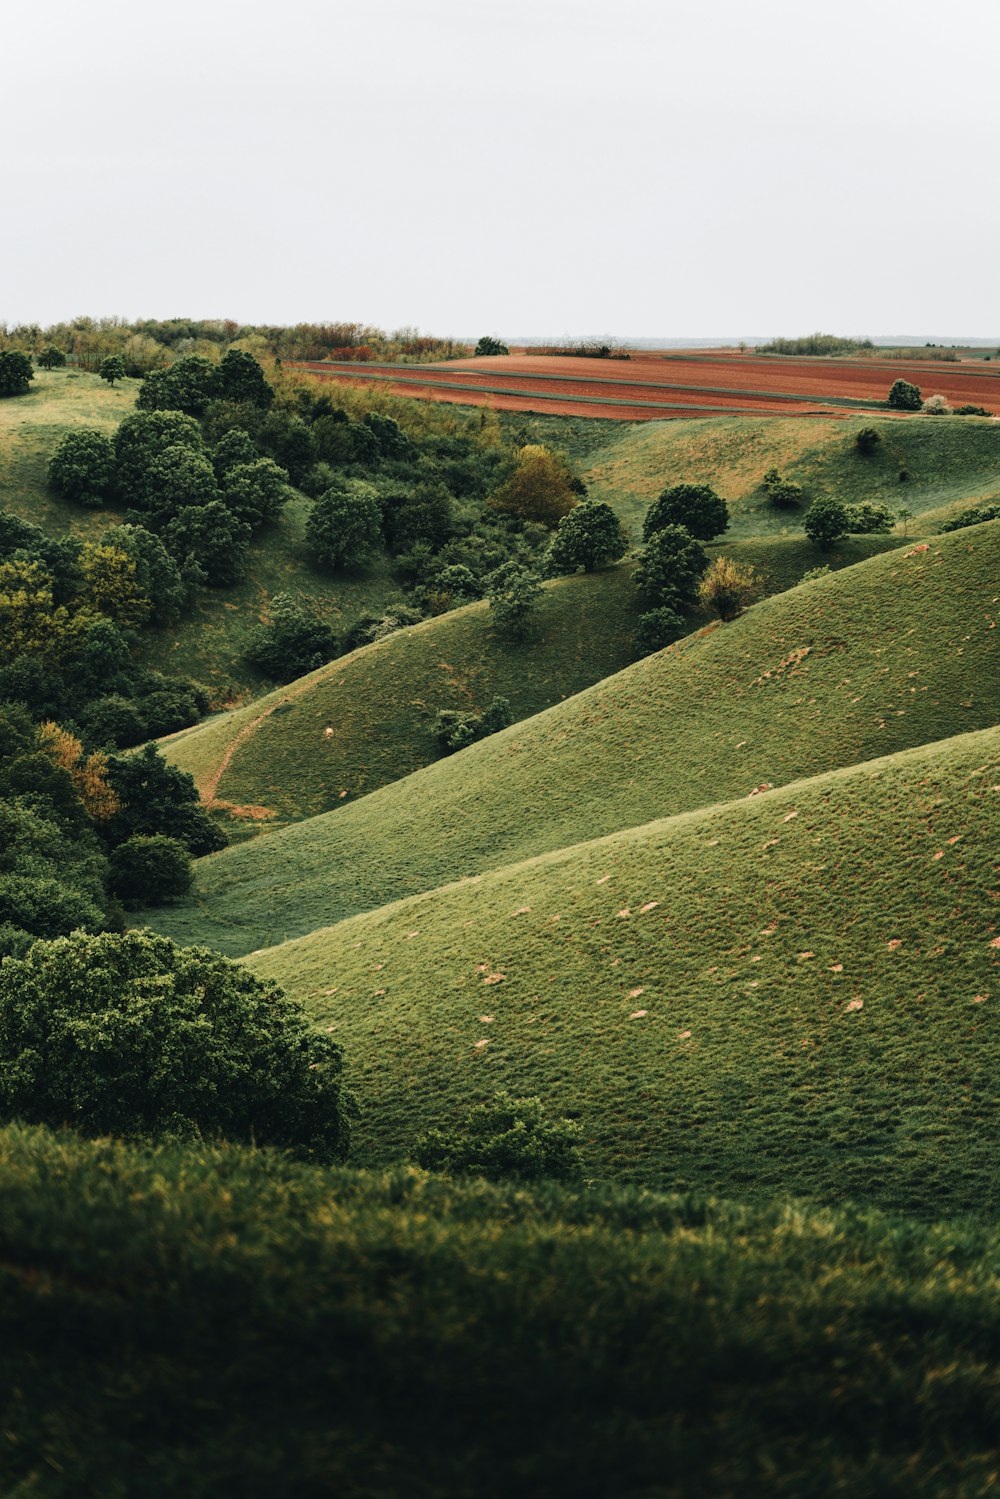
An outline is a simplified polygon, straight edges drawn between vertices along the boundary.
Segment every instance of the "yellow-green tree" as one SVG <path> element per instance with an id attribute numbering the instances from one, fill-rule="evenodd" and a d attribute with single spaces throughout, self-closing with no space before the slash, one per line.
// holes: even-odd
<path id="1" fill-rule="evenodd" d="M 525 521 L 533 521 L 554 529 L 562 518 L 572 510 L 578 501 L 572 486 L 572 475 L 564 462 L 542 445 L 528 445 L 520 449 L 513 474 L 490 496 L 488 503 L 493 509 Z"/>
<path id="2" fill-rule="evenodd" d="M 723 621 L 731 621 L 753 602 L 761 581 L 755 569 L 749 565 L 741 565 L 728 558 L 720 556 L 713 560 L 701 580 L 698 590 L 699 602 L 715 611 Z"/>
<path id="3" fill-rule="evenodd" d="M 123 551 L 110 545 L 89 543 L 84 546 L 81 561 L 83 584 L 80 596 L 81 605 L 94 613 L 102 614 L 124 628 L 139 628 L 149 620 L 153 605 L 138 581 L 135 561 Z"/>

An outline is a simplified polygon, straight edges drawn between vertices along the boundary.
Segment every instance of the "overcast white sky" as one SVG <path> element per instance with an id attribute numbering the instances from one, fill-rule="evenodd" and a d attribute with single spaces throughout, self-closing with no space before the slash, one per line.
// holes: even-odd
<path id="1" fill-rule="evenodd" d="M 249 323 L 349 319 L 447 334 L 738 335 L 811 331 L 1000 336 L 1000 193 L 996 190 L 999 0 L 843 0 L 824 6 L 800 0 L 490 0 L 134 0 L 38 0 L 3 9 L 1 320 L 47 322 L 74 315 L 229 317 Z"/>

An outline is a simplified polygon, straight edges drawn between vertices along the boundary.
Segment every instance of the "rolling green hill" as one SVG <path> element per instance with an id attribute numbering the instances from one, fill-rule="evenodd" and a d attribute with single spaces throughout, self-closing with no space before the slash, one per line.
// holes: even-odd
<path id="1" fill-rule="evenodd" d="M 700 1499 L 866 1495 L 972 1499 L 991 1490 L 1000 1408 L 993 1364 L 998 1333 L 996 1225 L 951 1222 L 931 1227 L 859 1210 L 837 1211 L 783 1203 L 757 1208 L 631 1191 L 498 1188 L 400 1169 L 380 1174 L 300 1167 L 264 1152 L 169 1146 L 149 1152 L 15 1128 L 0 1131 L 0 1370 L 6 1390 L 0 1485 L 7 1496 L 277 1499 L 278 1495 L 359 1499 L 531 1499 L 698 1495 Z"/>
<path id="2" fill-rule="evenodd" d="M 1000 525 L 989 523 L 878 557 L 763 602 L 732 624 L 706 630 L 529 720 L 339 810 L 200 861 L 195 900 L 146 914 L 149 924 L 183 941 L 206 941 L 234 954 L 273 944 L 387 902 L 592 837 L 950 736 L 957 730 L 993 726 L 1000 718 L 1000 653 L 996 623 L 1000 609 Z"/>
<path id="3" fill-rule="evenodd" d="M 604 1178 L 749 1197 L 785 1192 L 930 1214 L 1000 1209 L 1000 1181 L 989 1122 L 1000 1103 L 1000 1034 L 992 1018 L 1000 999 L 1000 915 L 995 833 L 1000 805 L 1000 728 L 971 734 L 590 842 L 401 902 L 248 958 L 249 967 L 306 1000 L 317 1022 L 341 1040 L 367 1114 L 359 1129 L 359 1160 L 397 1160 L 428 1123 L 450 1123 L 497 1087 L 535 1095 L 583 1120 L 590 1170 Z"/>
<path id="4" fill-rule="evenodd" d="M 830 494 L 853 504 L 865 500 L 914 511 L 919 529 L 933 529 L 951 513 L 1000 492 L 1000 423 L 990 418 L 895 417 L 888 413 L 827 423 L 791 418 L 713 418 L 638 425 L 612 437 L 603 448 L 588 454 L 585 477 L 593 497 L 611 502 L 637 535 L 646 509 L 664 487 L 680 482 L 709 483 L 732 504 L 730 537 L 801 532 L 802 511 L 775 509 L 759 487 L 765 471 L 773 467 L 805 488 L 806 502 Z M 872 455 L 863 457 L 853 445 L 857 431 L 875 425 L 883 439 Z M 900 483 L 900 467 L 905 467 L 909 481 Z"/>
<path id="5" fill-rule="evenodd" d="M 635 627 L 641 607 L 627 566 L 547 583 L 532 638 L 517 646 L 498 641 L 490 628 L 488 605 L 476 604 L 426 621 L 345 656 L 235 712 L 214 718 L 162 742 L 167 759 L 193 775 L 204 799 L 252 819 L 295 820 L 324 811 L 406 775 L 441 756 L 433 730 L 439 709 L 483 710 L 495 694 L 508 697 L 516 720 L 525 718 L 621 669 L 634 658 Z"/>

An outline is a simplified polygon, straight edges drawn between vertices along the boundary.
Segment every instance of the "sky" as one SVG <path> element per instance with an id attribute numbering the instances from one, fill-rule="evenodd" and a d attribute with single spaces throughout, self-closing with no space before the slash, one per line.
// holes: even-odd
<path id="1" fill-rule="evenodd" d="M 1000 336 L 1000 204 L 995 167 L 1000 3 L 971 0 L 952 10 L 933 0 L 844 0 L 827 7 L 786 0 L 282 0 L 175 0 L 157 7 L 123 0 L 49 0 L 6 8 L 3 28 L 5 140 L 0 170 L 5 232 L 0 238 L 0 321 L 49 323 L 72 316 L 227 317 L 246 324 L 342 320 L 449 335 L 675 337 L 835 333 Z"/>

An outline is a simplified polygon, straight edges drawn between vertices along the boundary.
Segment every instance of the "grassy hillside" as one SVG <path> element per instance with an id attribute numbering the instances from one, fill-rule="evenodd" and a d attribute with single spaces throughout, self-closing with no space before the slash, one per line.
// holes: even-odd
<path id="1" fill-rule="evenodd" d="M 991 1014 L 1000 1001 L 996 828 L 1000 799 L 1000 729 L 992 729 L 787 786 L 779 791 L 650 824 L 401 902 L 247 959 L 253 969 L 306 999 L 315 1019 L 342 1041 L 367 1115 L 359 1130 L 359 1160 L 397 1159 L 428 1123 L 450 1123 L 497 1087 L 540 1096 L 584 1123 L 589 1167 L 598 1177 L 756 1197 L 782 1191 L 930 1214 L 1000 1210 L 1000 1179 L 989 1121 L 1000 1104 L 1000 1034 Z"/>
<path id="2" fill-rule="evenodd" d="M 802 512 L 774 509 L 759 486 L 766 470 L 776 466 L 783 476 L 804 485 L 807 502 L 829 493 L 854 504 L 863 500 L 914 510 L 920 529 L 934 528 L 951 512 L 1000 492 L 1000 424 L 992 419 L 924 417 L 900 418 L 887 414 L 828 423 L 788 418 L 715 418 L 640 425 L 628 429 L 588 456 L 585 478 L 594 497 L 610 501 L 638 534 L 645 511 L 662 489 L 679 481 L 709 483 L 732 504 L 730 536 L 774 535 L 801 530 Z M 859 454 L 853 444 L 858 429 L 875 425 L 884 440 L 870 457 Z M 898 479 L 901 465 L 910 477 L 905 484 Z"/>
<path id="3" fill-rule="evenodd" d="M 48 1499 L 140 1494 L 146 1499 L 341 1495 L 369 1499 L 492 1499 L 647 1495 L 729 1499 L 888 1494 L 940 1499 L 986 1494 L 995 1473 L 1000 1402 L 992 1365 L 999 1330 L 995 1278 L 1000 1242 L 995 1227 L 953 1223 L 927 1228 L 871 1213 L 826 1211 L 781 1204 L 762 1209 L 624 1191 L 504 1190 L 401 1171 L 379 1175 L 310 1169 L 251 1152 L 165 1149 L 151 1154 L 10 1128 L 0 1133 L 0 1362 L 7 1398 L 0 1468 L 2 1492 Z"/>
<path id="4" fill-rule="evenodd" d="M 240 710 L 212 719 L 163 742 L 170 761 L 194 775 L 203 798 L 257 818 L 292 820 L 322 812 L 406 775 L 441 756 L 433 728 L 440 709 L 482 710 L 497 693 L 509 699 L 516 719 L 525 718 L 621 669 L 635 657 L 634 636 L 640 609 L 629 566 L 547 583 L 533 636 L 522 644 L 510 645 L 493 636 L 488 605 L 479 603 L 432 619 L 348 655 Z"/>
<path id="5" fill-rule="evenodd" d="M 341 809 L 200 862 L 194 901 L 148 914 L 150 924 L 184 941 L 207 941 L 235 954 L 274 943 L 440 884 L 596 836 L 885 754 L 1000 720 L 998 632 L 1000 525 L 989 523 L 882 556 L 765 601 L 732 624 L 710 629 L 635 665 L 543 714 Z"/>

